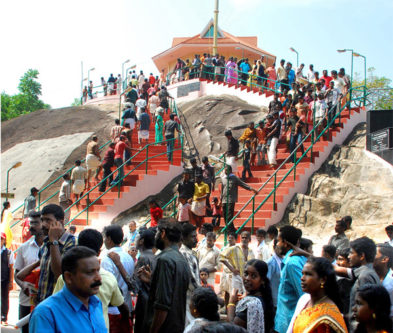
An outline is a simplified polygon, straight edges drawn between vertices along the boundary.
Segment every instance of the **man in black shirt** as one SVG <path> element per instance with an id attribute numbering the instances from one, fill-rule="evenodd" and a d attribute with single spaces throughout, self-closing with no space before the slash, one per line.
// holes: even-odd
<path id="1" fill-rule="evenodd" d="M 202 174 L 202 169 L 201 167 L 197 165 L 197 162 L 195 158 L 192 158 L 190 161 L 191 167 L 192 167 L 191 171 L 190 180 L 194 182 L 195 182 L 196 176 L 196 175 L 201 174 Z"/>
<path id="2" fill-rule="evenodd" d="M 165 122 L 164 127 L 164 133 L 167 146 L 167 157 L 169 162 L 173 161 L 172 160 L 173 151 L 174 147 L 175 129 L 178 133 L 179 131 L 179 127 L 178 123 L 174 120 L 175 118 L 175 114 L 171 113 L 173 114 L 170 114 L 170 119 Z"/>
<path id="3" fill-rule="evenodd" d="M 277 112 L 281 111 L 283 107 L 281 102 L 279 100 L 279 94 L 277 93 L 274 94 L 274 99 L 269 104 L 269 114 L 271 114 L 277 111 Z"/>
<path id="4" fill-rule="evenodd" d="M 145 325 L 144 332 L 157 333 L 183 333 L 185 326 L 186 300 L 186 295 L 190 280 L 191 275 L 187 262 L 183 256 L 179 251 L 178 244 L 181 239 L 181 232 L 180 225 L 173 220 L 167 219 L 161 219 L 159 223 L 155 241 L 155 247 L 162 251 L 157 257 L 156 267 L 151 278 L 151 286 L 146 310 Z M 150 272 L 149 268 L 142 268 L 140 274 L 141 278 L 148 277 Z"/>
<path id="5" fill-rule="evenodd" d="M 194 182 L 190 180 L 190 172 L 186 169 L 183 173 L 183 179 L 178 185 L 177 192 L 178 190 L 178 198 L 182 197 L 186 198 L 187 201 L 193 198 L 195 188 L 195 184 Z"/>
<path id="6" fill-rule="evenodd" d="M 233 137 L 231 130 L 226 130 L 224 134 L 227 137 L 228 141 L 228 147 L 226 153 L 225 152 L 226 158 L 226 164 L 231 165 L 233 173 L 236 173 L 237 169 L 237 162 L 239 150 L 239 144 L 238 140 Z"/>

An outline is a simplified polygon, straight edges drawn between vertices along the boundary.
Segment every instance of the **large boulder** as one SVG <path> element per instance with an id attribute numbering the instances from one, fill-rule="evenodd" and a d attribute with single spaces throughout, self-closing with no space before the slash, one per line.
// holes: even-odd
<path id="1" fill-rule="evenodd" d="M 384 227 L 393 222 L 393 168 L 388 167 L 377 159 L 371 158 L 365 153 L 366 131 L 366 124 L 362 123 L 356 127 L 343 145 L 335 147 L 329 157 L 319 170 L 310 179 L 307 194 L 297 194 L 288 206 L 282 222 L 299 226 L 307 236 L 312 237 L 313 241 L 322 244 L 326 244 L 328 239 L 334 232 L 334 223 L 337 218 L 348 215 L 352 216 L 353 221 L 352 230 L 347 233 L 352 239 L 366 235 L 377 241 L 386 241 Z"/>

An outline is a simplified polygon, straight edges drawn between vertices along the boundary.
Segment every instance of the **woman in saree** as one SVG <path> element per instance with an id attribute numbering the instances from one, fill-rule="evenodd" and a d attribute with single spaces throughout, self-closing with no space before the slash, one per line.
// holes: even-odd
<path id="1" fill-rule="evenodd" d="M 162 111 L 159 111 L 155 120 L 155 143 L 161 145 L 162 145 L 163 137 L 163 124 L 164 126 L 163 117 L 163 108 Z"/>
<path id="2" fill-rule="evenodd" d="M 275 89 L 276 79 L 277 81 L 277 76 L 275 67 L 275 63 L 272 63 L 274 64 L 266 69 L 266 73 L 268 77 L 268 81 L 267 84 L 268 88 L 273 90 Z"/>
<path id="3" fill-rule="evenodd" d="M 237 84 L 237 70 L 236 72 L 237 67 L 236 62 L 235 63 L 233 57 L 230 57 L 226 65 L 225 76 L 226 78 L 226 82 L 230 84 Z"/>
<path id="4" fill-rule="evenodd" d="M 305 293 L 298 301 L 295 311 L 288 329 L 286 333 L 348 333 L 343 316 L 340 311 L 341 307 L 341 301 L 339 296 L 335 273 L 333 267 L 329 261 L 324 258 L 310 257 L 304 266 L 301 279 L 301 285 L 302 289 Z"/>

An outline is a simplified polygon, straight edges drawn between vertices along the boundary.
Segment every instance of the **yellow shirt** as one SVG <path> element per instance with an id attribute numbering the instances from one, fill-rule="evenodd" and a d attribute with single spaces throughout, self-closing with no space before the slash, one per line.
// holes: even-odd
<path id="1" fill-rule="evenodd" d="M 195 183 L 193 200 L 196 201 L 197 201 L 197 199 L 209 193 L 210 193 L 210 191 L 209 187 L 206 183 L 202 182 L 200 184 L 196 183 Z"/>
<path id="2" fill-rule="evenodd" d="M 119 306 L 124 303 L 124 299 L 121 293 L 116 279 L 113 274 L 101 268 L 100 273 L 102 281 L 102 285 L 100 287 L 98 292 L 97 297 L 101 300 L 106 327 L 109 329 L 108 306 L 110 304 L 113 306 Z M 54 294 L 58 292 L 63 288 L 64 284 L 63 276 L 61 274 L 58 279 L 55 287 L 53 293 Z"/>
<path id="3" fill-rule="evenodd" d="M 220 256 L 220 260 L 224 259 L 228 260 L 231 265 L 240 272 L 240 276 L 242 276 L 243 275 L 246 262 L 252 259 L 255 259 L 255 255 L 251 249 L 248 249 L 248 254 L 247 258 L 245 258 L 244 253 L 241 247 L 241 245 L 237 244 L 235 245 L 227 248 L 222 251 Z"/>

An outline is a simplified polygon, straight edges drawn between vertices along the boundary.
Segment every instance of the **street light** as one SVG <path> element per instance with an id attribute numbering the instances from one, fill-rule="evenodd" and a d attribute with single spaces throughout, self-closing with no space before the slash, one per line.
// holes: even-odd
<path id="1" fill-rule="evenodd" d="M 299 65 L 299 53 L 292 47 L 288 48 L 291 49 L 289 50 L 295 53 L 296 53 L 297 61 L 297 68 Z"/>
<path id="2" fill-rule="evenodd" d="M 8 201 L 8 194 L 9 178 L 9 172 L 13 169 L 20 167 L 22 164 L 22 162 L 18 161 L 20 162 L 17 162 L 7 170 L 6 181 L 6 201 Z"/>
<path id="3" fill-rule="evenodd" d="M 90 71 L 94 71 L 96 69 L 94 67 L 88 70 L 88 85 L 90 82 Z"/>
<path id="4" fill-rule="evenodd" d="M 130 59 L 128 59 L 122 63 L 122 82 L 123 80 L 122 84 L 122 88 L 124 92 L 124 66 L 125 64 L 130 62 Z"/>
<path id="5" fill-rule="evenodd" d="M 367 77 L 367 72 L 366 61 L 366 57 L 356 52 L 353 52 L 353 56 L 358 57 L 362 57 L 364 60 L 364 100 L 363 102 L 365 107 L 366 99 L 366 93 Z"/>

